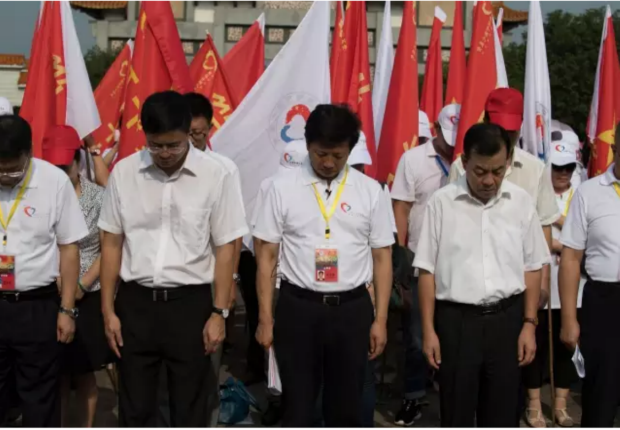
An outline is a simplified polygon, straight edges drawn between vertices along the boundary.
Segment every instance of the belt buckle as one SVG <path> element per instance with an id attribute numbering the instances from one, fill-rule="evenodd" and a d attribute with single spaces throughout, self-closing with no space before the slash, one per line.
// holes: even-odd
<path id="1" fill-rule="evenodd" d="M 324 305 L 333 306 L 339 306 L 340 304 L 340 296 L 338 295 L 324 295 L 322 300 Z"/>
<path id="2" fill-rule="evenodd" d="M 17 292 L 15 293 L 2 294 L 2 300 L 8 302 L 12 302 L 14 303 L 19 301 L 20 292 Z"/>
<path id="3" fill-rule="evenodd" d="M 500 309 L 500 305 L 496 302 L 497 303 L 492 303 L 487 305 L 483 305 L 481 311 L 481 315 L 489 315 L 498 313 Z"/>
<path id="4" fill-rule="evenodd" d="M 167 289 L 164 289 L 163 291 L 155 289 L 153 291 L 153 300 L 154 302 L 161 301 L 159 294 L 162 293 L 164 303 L 168 301 L 168 293 Z"/>

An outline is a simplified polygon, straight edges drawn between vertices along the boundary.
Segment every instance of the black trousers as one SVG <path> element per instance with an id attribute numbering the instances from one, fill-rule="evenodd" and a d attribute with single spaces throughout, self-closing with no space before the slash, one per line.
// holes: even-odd
<path id="1" fill-rule="evenodd" d="M 537 347 L 535 359 L 530 365 L 524 368 L 522 373 L 524 386 L 528 389 L 537 389 L 542 387 L 544 380 L 544 375 L 548 375 L 549 349 L 548 309 L 538 311 L 539 324 L 536 330 L 536 335 Z M 569 350 L 560 340 L 561 320 L 561 309 L 554 309 L 552 312 L 552 325 L 554 369 L 554 382 L 556 388 L 569 389 L 579 378 L 574 365 L 572 361 L 573 351 Z"/>
<path id="2" fill-rule="evenodd" d="M 247 351 L 247 370 L 256 376 L 261 377 L 264 373 L 265 365 L 265 351 L 256 340 L 255 335 L 258 325 L 259 311 L 256 284 L 257 263 L 255 258 L 250 251 L 245 251 L 241 253 L 239 267 L 239 275 L 241 279 L 241 290 L 245 306 L 247 320 L 249 333 L 249 339 Z"/>
<path id="3" fill-rule="evenodd" d="M 584 290 L 581 314 L 582 319 L 580 345 L 584 359 L 585 367 L 585 376 L 582 389 L 582 427 L 613 427 L 617 408 L 620 401 L 620 330 L 620 283 L 603 283 L 589 280 L 585 285 Z"/>
<path id="4" fill-rule="evenodd" d="M 6 414 L 14 399 L 8 398 L 15 394 L 10 388 L 14 381 L 22 413 L 24 427 L 60 427 L 61 421 L 59 390 L 60 360 L 61 347 L 57 340 L 57 324 L 59 301 L 55 284 L 45 288 L 50 289 L 52 293 L 43 298 L 13 302 L 9 302 L 0 298 L 0 423 L 5 422 Z"/>
<path id="5" fill-rule="evenodd" d="M 360 427 L 362 414 L 362 394 L 368 358 L 370 328 L 373 320 L 373 308 L 370 297 L 364 287 L 354 293 L 355 297 L 336 305 L 328 305 L 300 295 L 320 295 L 291 285 L 283 281 L 275 313 L 274 344 L 282 383 L 284 415 L 282 422 L 282 427 L 312 427 L 315 422 L 316 402 L 323 383 L 323 415 L 326 427 Z"/>
<path id="6" fill-rule="evenodd" d="M 475 424 L 479 427 L 518 427 L 517 410 L 520 379 L 520 371 L 518 365 L 518 338 L 522 329 L 523 307 L 523 295 L 510 298 L 506 308 L 494 314 L 481 315 L 471 306 L 441 301 L 436 301 L 435 326 L 440 343 L 441 361 L 439 373 L 441 423 L 442 427 L 471 427 Z"/>
<path id="7" fill-rule="evenodd" d="M 124 345 L 121 350 L 121 358 L 119 362 L 119 426 L 124 427 L 157 427 L 157 399 L 159 374 L 163 363 L 168 381 L 171 427 L 204 427 L 207 422 L 207 401 L 208 391 L 205 383 L 210 367 L 210 357 L 205 355 L 202 331 L 213 309 L 210 285 L 197 285 L 158 291 L 132 283 L 121 283 L 116 300 L 116 309 L 121 322 Z"/>

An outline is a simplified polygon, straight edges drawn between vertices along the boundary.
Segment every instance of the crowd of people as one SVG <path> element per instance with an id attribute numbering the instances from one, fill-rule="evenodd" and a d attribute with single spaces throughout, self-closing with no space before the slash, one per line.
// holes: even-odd
<path id="1" fill-rule="evenodd" d="M 518 427 L 521 416 L 531 427 L 547 427 L 540 396 L 547 372 L 549 324 L 552 328 L 555 421 L 564 428 L 577 424 L 566 408 L 569 391 L 579 377 L 572 358 L 581 353 L 585 363 L 582 427 L 612 426 L 619 399 L 620 349 L 614 327 L 620 295 L 620 165 L 614 143 L 614 161 L 604 175 L 587 180 L 580 159 L 581 144 L 574 131 L 554 129 L 551 158 L 547 164 L 520 148 L 524 98 L 516 89 L 495 89 L 487 99 L 484 121 L 466 131 L 462 155 L 453 162 L 461 106 L 446 105 L 435 124 L 419 111 L 419 145 L 403 154 L 391 184 L 380 184 L 364 174 L 365 164 L 356 158 L 354 149 L 364 144 L 358 117 L 343 105 L 317 105 L 306 120 L 305 139 L 287 143 L 278 170 L 261 183 L 252 214 L 245 211 L 240 172 L 232 161 L 210 150 L 209 139 L 213 110 L 207 97 L 168 91 L 151 95 L 142 105 L 141 122 L 146 138 L 146 149 L 116 161 L 117 145 L 103 152 L 90 136 L 82 140 L 71 126 L 54 126 L 45 134 L 42 159 L 33 158 L 31 127 L 0 98 L 0 219 L 3 237 L 0 263 L 0 423 L 5 423 L 12 407 L 18 408 L 26 428 L 66 425 L 68 397 L 75 389 L 81 426 L 93 427 L 98 395 L 95 373 L 113 363 L 118 370 L 118 420 L 122 427 L 215 427 L 219 412 L 219 379 L 222 348 L 238 291 L 242 293 L 250 335 L 247 351 L 247 383 L 266 381 L 267 354 L 275 355 L 282 389 L 271 393 L 262 424 L 289 427 L 372 427 L 374 422 L 376 360 L 385 350 L 397 250 L 408 248 L 410 280 L 400 289 L 404 361 L 403 400 L 393 424 L 409 427 L 421 418 L 430 377 L 438 383 L 441 426 Z"/>

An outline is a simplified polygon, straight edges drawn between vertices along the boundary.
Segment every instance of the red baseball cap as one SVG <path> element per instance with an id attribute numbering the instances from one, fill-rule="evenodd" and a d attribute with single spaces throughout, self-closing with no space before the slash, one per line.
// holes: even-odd
<path id="1" fill-rule="evenodd" d="M 489 95 L 486 102 L 485 109 L 489 117 L 491 123 L 498 125 L 509 131 L 516 131 L 520 130 L 523 122 L 523 116 L 524 106 L 523 95 L 518 90 L 511 88 L 499 88 L 492 91 Z"/>
<path id="2" fill-rule="evenodd" d="M 69 126 L 57 125 L 48 130 L 43 140 L 42 146 L 43 154 L 43 159 L 57 166 L 65 166 L 69 165 L 73 162 L 76 151 L 80 149 L 81 145 L 81 141 L 75 129 Z"/>

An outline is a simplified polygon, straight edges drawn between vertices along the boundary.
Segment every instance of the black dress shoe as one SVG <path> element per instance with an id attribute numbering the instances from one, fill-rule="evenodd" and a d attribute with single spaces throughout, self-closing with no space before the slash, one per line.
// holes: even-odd
<path id="1" fill-rule="evenodd" d="M 269 402 L 268 408 L 263 415 L 261 419 L 261 423 L 263 426 L 270 427 L 274 426 L 280 422 L 282 418 L 283 414 L 283 408 L 281 402 L 277 401 L 278 402 Z"/>

